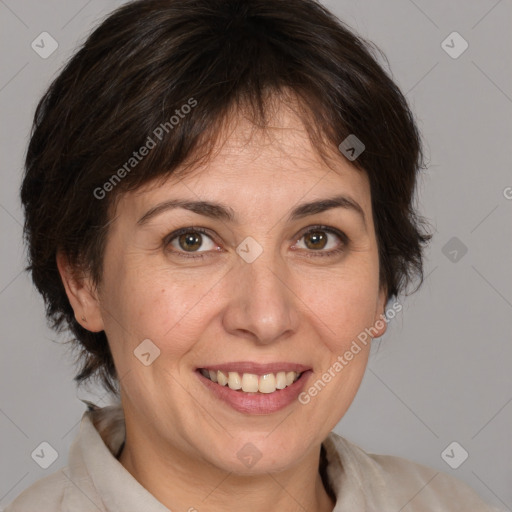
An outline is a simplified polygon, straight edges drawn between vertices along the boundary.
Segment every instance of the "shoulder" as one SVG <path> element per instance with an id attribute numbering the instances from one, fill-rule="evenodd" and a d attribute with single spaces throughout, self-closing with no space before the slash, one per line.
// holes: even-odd
<path id="1" fill-rule="evenodd" d="M 36 510 L 39 512 L 58 512 L 62 510 L 61 507 L 69 480 L 65 477 L 65 468 L 43 478 L 35 482 L 17 496 L 14 501 L 9 504 L 4 512 L 32 512 Z"/>
<path id="2" fill-rule="evenodd" d="M 125 474 L 112 452 L 119 450 L 119 446 L 124 439 L 124 421 L 119 407 L 112 406 L 99 409 L 90 409 L 83 414 L 80 429 L 70 448 L 67 466 L 35 482 L 26 489 L 6 508 L 4 512 L 75 512 L 95 510 L 103 510 L 101 493 L 110 486 L 120 485 L 118 476 Z M 112 492 L 117 492 L 117 488 L 113 488 Z"/>
<path id="3" fill-rule="evenodd" d="M 473 489 L 463 482 L 441 471 L 396 456 L 371 454 L 332 431 L 326 440 L 332 454 L 335 449 L 343 468 L 334 472 L 332 478 L 344 478 L 344 472 L 352 472 L 353 482 L 357 484 L 370 510 L 380 511 L 406 508 L 410 512 L 418 512 L 426 510 L 442 510 L 446 512 L 497 512 L 498 510 L 486 504 Z"/>

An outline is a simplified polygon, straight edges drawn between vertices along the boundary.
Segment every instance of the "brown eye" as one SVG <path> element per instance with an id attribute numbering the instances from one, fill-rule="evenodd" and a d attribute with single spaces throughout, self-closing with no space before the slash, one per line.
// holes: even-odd
<path id="1" fill-rule="evenodd" d="M 305 241 L 305 245 L 310 249 L 314 250 L 323 249 L 326 245 L 328 241 L 327 237 L 325 233 L 321 231 L 311 231 L 304 236 Z"/>
<path id="2" fill-rule="evenodd" d="M 316 226 L 303 234 L 297 241 L 295 248 L 303 249 L 307 256 L 335 256 L 347 249 L 349 241 L 348 237 L 342 232 L 334 228 L 320 226 Z"/>
<path id="3" fill-rule="evenodd" d="M 190 233 L 183 234 L 178 237 L 178 242 L 180 247 L 186 251 L 194 251 L 201 247 L 202 241 L 202 235 L 198 233 L 194 232 L 188 232 Z"/>
<path id="4" fill-rule="evenodd" d="M 192 228 L 183 228 L 172 233 L 164 239 L 164 247 L 171 253 L 185 257 L 191 257 L 197 254 L 197 257 L 203 257 L 206 253 L 210 253 L 218 247 L 213 241 L 210 235 L 205 232 L 202 228 Z"/>

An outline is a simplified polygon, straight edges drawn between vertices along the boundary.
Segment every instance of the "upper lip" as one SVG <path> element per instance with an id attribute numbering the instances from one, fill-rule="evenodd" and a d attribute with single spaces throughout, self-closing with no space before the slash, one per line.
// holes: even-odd
<path id="1" fill-rule="evenodd" d="M 264 375 L 270 373 L 276 373 L 280 371 L 295 371 L 299 373 L 312 369 L 308 366 L 290 362 L 276 362 L 264 364 L 246 361 L 239 361 L 212 365 L 207 365 L 199 367 L 198 369 L 202 369 L 216 371 L 246 373 L 250 373 L 258 375 Z"/>

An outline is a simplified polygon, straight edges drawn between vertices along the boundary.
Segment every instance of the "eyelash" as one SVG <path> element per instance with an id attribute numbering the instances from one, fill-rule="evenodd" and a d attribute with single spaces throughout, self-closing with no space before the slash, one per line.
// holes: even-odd
<path id="1" fill-rule="evenodd" d="M 305 236 L 310 233 L 318 231 L 323 231 L 337 236 L 341 241 L 341 246 L 335 249 L 328 251 L 323 251 L 319 250 L 318 252 L 311 250 L 306 257 L 333 257 L 345 251 L 349 241 L 349 239 L 346 234 L 334 228 L 322 225 L 317 225 L 309 228 L 301 234 L 297 241 L 301 240 Z M 173 240 L 186 233 L 198 233 L 206 235 L 213 240 L 213 238 L 207 229 L 199 227 L 189 227 L 185 228 L 182 228 L 168 235 L 164 240 L 164 246 L 167 248 Z M 205 259 L 203 258 L 213 255 L 207 251 L 195 254 L 182 251 L 170 250 L 170 252 L 177 254 L 181 257 L 192 259 Z"/>

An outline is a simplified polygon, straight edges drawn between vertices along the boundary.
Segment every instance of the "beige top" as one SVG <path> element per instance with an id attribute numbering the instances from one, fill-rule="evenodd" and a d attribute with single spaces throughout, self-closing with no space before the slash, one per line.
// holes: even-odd
<path id="1" fill-rule="evenodd" d="M 167 508 L 145 489 L 121 464 L 116 457 L 124 441 L 125 431 L 123 412 L 119 405 L 84 412 L 79 432 L 70 449 L 68 466 L 36 482 L 23 492 L 7 507 L 6 512 L 170 512 Z M 370 454 L 331 431 L 323 443 L 325 449 L 327 478 L 336 498 L 335 512 L 494 512 L 498 510 L 487 505 L 464 483 L 448 475 L 398 457 Z M 197 505 L 198 511 L 205 508 Z"/>

